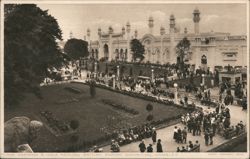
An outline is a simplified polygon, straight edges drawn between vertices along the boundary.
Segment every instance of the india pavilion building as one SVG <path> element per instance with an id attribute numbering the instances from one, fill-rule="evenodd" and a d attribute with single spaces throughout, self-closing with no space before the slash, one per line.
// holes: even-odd
<path id="1" fill-rule="evenodd" d="M 185 56 L 185 62 L 195 66 L 197 68 L 202 65 L 201 59 L 207 59 L 207 67 L 210 67 L 212 71 L 217 66 L 227 66 L 228 64 L 232 66 L 247 66 L 247 35 L 230 35 L 230 33 L 214 32 L 200 32 L 199 27 L 200 19 L 200 10 L 196 9 L 192 12 L 193 16 L 194 32 L 188 32 L 186 28 L 181 32 L 177 29 L 174 15 L 170 15 L 169 20 L 169 28 L 168 33 L 162 26 L 159 31 L 159 35 L 153 34 L 154 20 L 152 16 L 149 17 L 148 22 L 148 33 L 144 34 L 140 39 L 138 36 L 138 31 L 136 30 L 132 31 L 130 23 L 128 21 L 125 27 L 122 27 L 120 32 L 115 32 L 111 26 L 108 28 L 108 32 L 103 32 L 101 28 L 98 29 L 98 40 L 94 41 L 90 41 L 90 29 L 87 30 L 87 41 L 89 42 L 90 54 L 91 57 L 99 60 L 103 58 L 109 61 L 113 60 L 118 61 L 123 61 L 132 62 L 132 54 L 130 47 L 130 41 L 135 38 L 139 40 L 144 45 L 145 51 L 145 59 L 141 62 L 159 63 L 157 64 L 175 63 L 178 59 L 176 52 L 176 46 L 185 36 L 191 43 L 190 49 Z"/>

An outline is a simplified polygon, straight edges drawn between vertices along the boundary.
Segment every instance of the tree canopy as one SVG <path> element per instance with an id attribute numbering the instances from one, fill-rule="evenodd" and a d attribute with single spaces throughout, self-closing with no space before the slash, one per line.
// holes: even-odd
<path id="1" fill-rule="evenodd" d="M 180 58 L 180 61 L 181 63 L 184 62 L 184 58 L 185 56 L 188 52 L 190 48 L 190 41 L 185 37 L 177 44 L 176 49 L 177 56 L 181 57 Z"/>
<path id="2" fill-rule="evenodd" d="M 133 60 L 136 61 L 138 57 L 139 58 L 141 62 L 144 58 L 144 55 L 145 51 L 144 47 L 141 42 L 137 39 L 132 39 L 130 45 L 131 43 L 131 50 L 133 53 Z"/>
<path id="3" fill-rule="evenodd" d="M 84 41 L 84 40 L 72 38 L 73 39 L 69 39 L 66 43 L 64 47 L 64 52 L 73 60 L 77 60 L 81 57 L 87 57 L 89 55 L 88 48 L 88 42 Z"/>
<path id="4" fill-rule="evenodd" d="M 4 7 L 4 47 L 4 73 L 5 105 L 9 105 L 17 103 L 22 99 L 25 92 L 31 92 L 41 97 L 40 95 L 39 86 L 42 81 L 47 77 L 54 78 L 54 74 L 55 70 L 58 70 L 64 65 L 68 63 L 64 55 L 61 51 L 56 41 L 62 40 L 62 33 L 56 19 L 35 5 L 33 4 L 24 4 L 16 5 L 6 4 Z"/>
<path id="5" fill-rule="evenodd" d="M 177 61 L 177 63 L 181 71 L 184 71 L 184 60 L 185 54 L 186 56 L 189 52 L 190 46 L 190 41 L 185 37 L 177 44 L 176 49 L 177 56 L 178 56 L 180 61 Z"/>

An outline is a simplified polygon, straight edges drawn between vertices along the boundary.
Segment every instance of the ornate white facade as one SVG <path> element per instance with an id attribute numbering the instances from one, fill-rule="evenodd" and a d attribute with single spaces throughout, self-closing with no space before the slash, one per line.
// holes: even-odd
<path id="1" fill-rule="evenodd" d="M 161 27 L 159 31 L 161 35 L 154 35 L 153 32 L 154 22 L 153 17 L 149 17 L 148 23 L 149 31 L 140 38 L 137 37 L 138 31 L 136 30 L 131 34 L 131 27 L 129 22 L 120 30 L 122 31 L 115 34 L 112 27 L 109 27 L 109 32 L 102 32 L 101 28 L 98 29 L 98 40 L 94 41 L 90 41 L 90 31 L 88 28 L 87 35 L 90 46 L 90 56 L 97 59 L 105 58 L 109 61 L 114 60 L 131 62 L 132 58 L 132 53 L 130 49 L 130 42 L 133 38 L 137 38 L 141 41 L 145 48 L 145 57 L 143 62 L 157 63 L 161 64 L 170 63 L 176 63 L 177 57 L 175 48 L 179 41 L 181 41 L 185 36 L 191 42 L 191 48 L 185 57 L 185 61 L 197 67 L 201 66 L 201 58 L 202 56 L 207 58 L 207 66 L 212 69 L 216 66 L 225 66 L 229 64 L 232 66 L 247 66 L 247 36 L 245 35 L 233 36 L 228 33 L 223 33 L 213 32 L 203 33 L 199 31 L 200 13 L 196 8 L 193 13 L 194 32 L 189 34 L 186 28 L 182 34 L 176 27 L 174 14 L 169 17 L 169 32 L 166 34 L 165 28 Z"/>

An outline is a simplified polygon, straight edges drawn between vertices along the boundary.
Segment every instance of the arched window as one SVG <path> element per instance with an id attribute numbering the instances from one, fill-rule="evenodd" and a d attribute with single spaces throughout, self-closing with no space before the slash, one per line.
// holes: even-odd
<path id="1" fill-rule="evenodd" d="M 109 48 L 107 44 L 105 44 L 104 47 L 104 58 L 107 59 L 108 59 L 109 53 Z"/>
<path id="2" fill-rule="evenodd" d="M 201 64 L 207 64 L 207 57 L 204 55 L 202 55 L 201 60 Z"/>

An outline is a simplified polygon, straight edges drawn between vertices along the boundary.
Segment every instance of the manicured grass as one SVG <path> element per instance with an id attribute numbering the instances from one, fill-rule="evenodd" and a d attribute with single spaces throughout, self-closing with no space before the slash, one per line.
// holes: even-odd
<path id="1" fill-rule="evenodd" d="M 140 99 L 117 93 L 107 90 L 99 88 L 96 88 L 96 94 L 95 98 L 90 98 L 89 86 L 76 83 L 72 83 L 68 84 L 65 84 L 43 87 L 41 89 L 43 96 L 42 101 L 31 94 L 28 94 L 23 102 L 21 102 L 19 106 L 14 107 L 10 109 L 5 109 L 5 121 L 16 116 L 27 116 L 33 119 L 40 119 L 41 117 L 39 113 L 46 110 L 51 111 L 59 119 L 69 121 L 75 119 L 79 121 L 80 125 L 78 129 L 78 133 L 80 137 L 80 140 L 89 141 L 104 136 L 104 133 L 100 131 L 100 128 L 109 126 L 110 124 L 108 117 L 109 116 L 113 117 L 118 120 L 122 120 L 120 127 L 133 126 L 139 125 L 146 122 L 146 118 L 148 114 L 146 110 L 146 106 L 149 102 L 153 105 L 153 109 L 152 113 L 154 116 L 154 120 L 157 120 L 165 118 L 170 118 L 185 113 L 186 110 L 172 106 L 167 106 L 159 103 L 155 103 Z M 44 127 L 39 136 L 32 144 L 31 147 L 36 151 L 42 152 L 47 151 L 56 151 L 64 149 L 75 144 L 70 141 L 71 135 L 56 137 Z M 139 115 L 132 115 L 122 111 L 116 110 L 108 105 L 106 105 L 101 101 L 104 99 L 109 99 L 118 104 L 122 104 L 139 111 Z M 80 94 L 69 91 L 64 87 L 73 87 L 82 90 Z M 59 101 L 67 101 L 73 98 L 78 101 L 61 104 Z"/>

